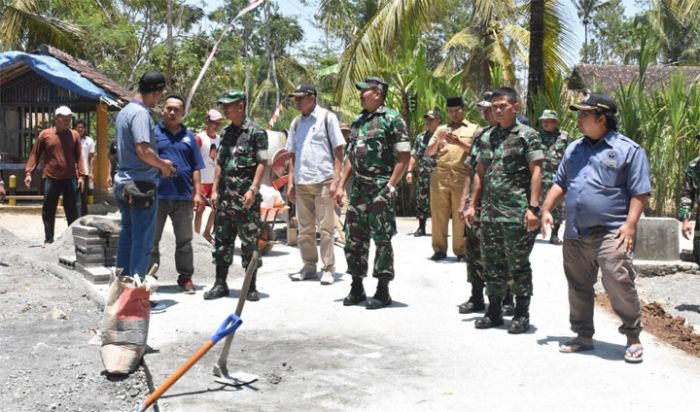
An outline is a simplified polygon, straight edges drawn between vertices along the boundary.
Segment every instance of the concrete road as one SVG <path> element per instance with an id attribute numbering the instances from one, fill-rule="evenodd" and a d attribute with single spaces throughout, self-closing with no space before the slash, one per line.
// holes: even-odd
<path id="1" fill-rule="evenodd" d="M 259 272 L 259 288 L 264 298 L 260 302 L 246 303 L 243 315 L 244 323 L 235 337 L 228 368 L 260 375 L 258 382 L 240 389 L 228 388 L 214 382 L 211 370 L 221 350 L 216 347 L 166 394 L 159 404 L 162 411 L 338 411 L 442 411 L 461 410 L 532 411 L 536 410 L 623 411 L 696 410 L 697 406 L 695 391 L 700 385 L 700 361 L 645 334 L 645 362 L 634 366 L 622 361 L 625 338 L 617 332 L 619 321 L 609 314 L 596 311 L 596 350 L 582 354 L 559 354 L 558 343 L 570 337 L 566 285 L 561 265 L 561 249 L 539 239 L 532 256 L 535 290 L 531 311 L 532 329 L 527 335 L 508 335 L 505 326 L 490 330 L 476 330 L 473 324 L 478 315 L 458 315 L 456 305 L 467 299 L 466 266 L 451 257 L 443 263 L 430 262 L 430 237 L 415 238 L 407 234 L 415 228 L 415 219 L 400 220 L 394 243 L 397 276 L 390 289 L 395 305 L 380 311 L 367 311 L 363 306 L 343 307 L 341 301 L 349 290 L 350 278 L 341 274 L 334 285 L 322 287 L 318 281 L 291 282 L 287 276 L 301 267 L 298 249 L 277 244 Z M 232 291 L 231 298 L 203 302 L 202 289 L 211 285 L 214 273 L 202 240 L 196 244 L 198 271 L 194 279 L 198 287 L 197 295 L 182 295 L 174 284 L 173 258 L 164 255 L 158 298 L 171 305 L 165 313 L 151 316 L 149 344 L 161 352 L 146 356 L 157 386 L 196 350 L 234 309 L 238 291 Z M 238 251 L 229 285 L 236 289 L 242 282 Z M 342 250 L 337 247 L 338 272 L 346 269 Z M 364 283 L 370 295 L 377 281 L 368 278 Z"/>

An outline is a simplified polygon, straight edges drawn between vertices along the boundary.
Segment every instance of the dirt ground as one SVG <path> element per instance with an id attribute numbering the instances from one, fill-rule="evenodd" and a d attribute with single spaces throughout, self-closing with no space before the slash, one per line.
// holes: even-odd
<path id="1" fill-rule="evenodd" d="M 98 354 L 99 346 L 89 343 L 95 336 L 102 314 L 96 302 L 90 299 L 84 290 L 58 277 L 47 269 L 47 264 L 40 258 L 48 252 L 35 244 L 42 236 L 31 235 L 31 242 L 24 241 L 0 226 L 0 330 L 0 339 L 2 371 L 0 375 L 0 411 L 14 412 L 33 411 L 131 411 L 135 403 L 149 395 L 143 367 L 126 379 L 110 379 L 101 372 L 103 368 Z M 20 216 L 14 216 L 10 219 L 25 220 Z M 28 220 L 41 220 L 37 215 Z"/>

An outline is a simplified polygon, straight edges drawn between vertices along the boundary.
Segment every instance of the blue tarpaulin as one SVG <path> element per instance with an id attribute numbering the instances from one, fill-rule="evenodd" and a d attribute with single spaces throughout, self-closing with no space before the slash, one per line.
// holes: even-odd
<path id="1" fill-rule="evenodd" d="M 70 68 L 60 61 L 52 56 L 32 54 L 14 51 L 0 53 L 0 70 L 12 64 L 19 62 L 23 62 L 41 76 L 50 82 L 69 90 L 79 95 L 99 100 L 103 100 L 112 105 L 120 105 L 107 92 L 89 80 Z"/>

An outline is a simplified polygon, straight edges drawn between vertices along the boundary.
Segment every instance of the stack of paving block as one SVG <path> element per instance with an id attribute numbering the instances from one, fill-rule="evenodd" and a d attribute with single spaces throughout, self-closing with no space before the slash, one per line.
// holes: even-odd
<path id="1" fill-rule="evenodd" d="M 72 232 L 75 248 L 75 269 L 83 273 L 88 279 L 95 283 L 109 282 L 110 270 L 106 268 L 116 264 L 116 254 L 119 235 L 118 230 L 120 223 L 119 217 L 99 216 L 90 216 L 82 219 L 79 223 L 72 226 Z"/>

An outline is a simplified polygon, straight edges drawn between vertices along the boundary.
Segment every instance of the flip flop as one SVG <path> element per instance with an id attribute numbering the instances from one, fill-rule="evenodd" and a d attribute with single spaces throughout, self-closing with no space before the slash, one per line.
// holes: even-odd
<path id="1" fill-rule="evenodd" d="M 575 353 L 587 351 L 590 351 L 594 349 L 593 345 L 585 344 L 575 339 L 574 339 L 559 345 L 559 351 L 562 353 Z"/>
<path id="2" fill-rule="evenodd" d="M 641 343 L 636 343 L 627 347 L 625 351 L 624 360 L 629 363 L 641 363 L 643 360 L 643 347 Z M 635 356 L 638 352 L 640 356 Z"/>

